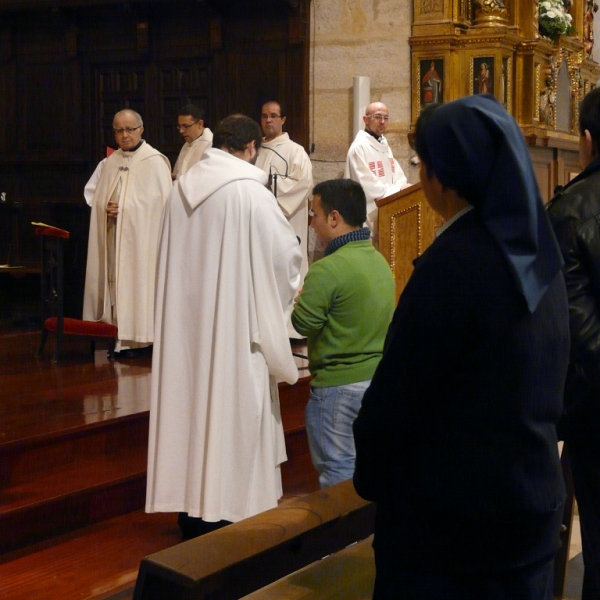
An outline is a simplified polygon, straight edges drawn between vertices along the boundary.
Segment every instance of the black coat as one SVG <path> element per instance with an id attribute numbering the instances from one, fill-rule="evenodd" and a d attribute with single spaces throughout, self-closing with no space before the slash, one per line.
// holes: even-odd
<path id="1" fill-rule="evenodd" d="M 569 300 L 569 311 L 572 348 L 565 392 L 565 412 L 559 424 L 559 435 L 564 440 L 574 439 L 600 442 L 600 158 L 596 158 L 580 175 L 573 180 L 551 201 L 548 210 L 565 262 L 564 274 Z"/>
<path id="2" fill-rule="evenodd" d="M 415 263 L 415 269 L 401 297 L 388 333 L 383 357 L 366 394 L 354 428 L 357 455 L 354 479 L 357 491 L 362 497 L 378 502 L 374 544 L 379 576 L 381 566 L 452 571 L 487 573 L 528 564 L 550 555 L 557 549 L 564 490 L 557 450 L 556 423 L 560 416 L 569 345 L 567 300 L 563 278 L 558 273 L 532 315 L 528 312 L 523 296 L 517 292 L 506 260 L 473 209 L 448 228 Z"/>

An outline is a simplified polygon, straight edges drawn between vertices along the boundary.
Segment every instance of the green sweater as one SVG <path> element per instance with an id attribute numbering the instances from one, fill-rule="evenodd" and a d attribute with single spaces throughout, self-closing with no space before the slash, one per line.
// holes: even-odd
<path id="1" fill-rule="evenodd" d="M 328 387 L 348 384 L 371 379 L 380 360 L 387 330 L 393 314 L 395 301 L 395 283 L 389 266 L 384 258 L 373 246 L 370 240 L 350 242 L 313 264 L 307 273 L 303 287 L 292 315 L 292 325 L 301 334 L 307 336 L 308 345 L 309 369 L 313 378 L 311 384 L 315 387 Z"/>

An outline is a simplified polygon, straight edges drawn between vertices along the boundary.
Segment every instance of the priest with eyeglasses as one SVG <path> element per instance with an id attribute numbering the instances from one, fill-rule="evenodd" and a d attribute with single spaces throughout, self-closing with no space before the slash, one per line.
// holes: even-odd
<path id="1" fill-rule="evenodd" d="M 83 320 L 106 322 L 118 326 L 118 338 L 115 350 L 119 358 L 136 358 L 149 354 L 153 341 L 155 274 L 159 227 L 164 204 L 172 187 L 170 161 L 142 139 L 144 128 L 141 116 L 132 109 L 118 111 L 113 120 L 113 130 L 118 149 L 109 156 L 102 165 L 97 183 L 92 192 L 86 187 L 86 198 L 91 205 L 91 211 L 83 313 Z"/>
<path id="2" fill-rule="evenodd" d="M 260 124 L 264 136 L 258 155 L 256 166 L 264 171 L 269 177 L 268 184 L 277 199 L 278 204 L 294 231 L 300 242 L 302 257 L 301 275 L 303 280 L 308 268 L 308 203 L 313 184 L 312 166 L 309 156 L 301 145 L 291 140 L 287 132 L 282 131 L 287 118 L 284 106 L 278 101 L 271 100 L 262 105 Z M 290 337 L 299 337 L 290 326 Z"/>
<path id="3" fill-rule="evenodd" d="M 181 149 L 177 160 L 173 169 L 173 179 L 175 180 L 179 178 L 201 159 L 206 149 L 212 146 L 213 133 L 209 128 L 204 126 L 204 112 L 202 108 L 194 104 L 188 104 L 179 110 L 178 114 L 176 127 L 185 142 Z"/>
<path id="4" fill-rule="evenodd" d="M 378 211 L 375 201 L 395 193 L 408 185 L 406 177 L 398 162 L 394 159 L 392 151 L 385 136 L 390 119 L 388 107 L 383 102 L 373 102 L 367 106 L 363 120 L 365 124 L 365 129 L 358 132 L 347 154 L 344 178 L 348 178 L 360 183 L 365 192 L 367 200 L 367 220 L 365 225 L 371 229 L 373 240 L 377 241 L 377 219 Z"/>

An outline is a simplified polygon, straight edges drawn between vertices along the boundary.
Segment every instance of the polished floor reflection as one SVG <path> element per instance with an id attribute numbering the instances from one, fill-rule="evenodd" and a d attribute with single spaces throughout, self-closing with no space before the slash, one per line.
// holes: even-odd
<path id="1" fill-rule="evenodd" d="M 84 339 L 71 338 L 66 340 L 64 356 L 58 364 L 50 360 L 52 353 L 52 343 L 48 344 L 44 358 L 35 357 L 39 341 L 39 332 L 0 336 L 0 443 L 4 444 L 37 435 L 50 435 L 55 432 L 138 413 L 149 409 L 150 359 L 133 360 L 126 362 L 108 361 L 105 349 L 96 351 L 93 361 L 90 357 L 89 342 Z"/>

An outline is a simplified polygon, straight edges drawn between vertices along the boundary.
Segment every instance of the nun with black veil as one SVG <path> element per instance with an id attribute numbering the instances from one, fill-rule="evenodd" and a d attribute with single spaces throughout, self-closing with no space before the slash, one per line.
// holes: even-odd
<path id="1" fill-rule="evenodd" d="M 555 426 L 561 414 L 563 390 L 569 352 L 568 305 L 561 269 L 562 259 L 540 196 L 528 151 L 517 123 L 491 95 L 476 95 L 424 109 L 416 125 L 416 147 L 420 160 L 420 178 L 428 203 L 446 220 L 432 245 L 415 261 L 413 273 L 402 294 L 388 332 L 383 355 L 353 427 L 357 451 L 354 484 L 359 495 L 377 503 L 374 546 L 377 573 L 374 600 L 552 600 L 554 554 L 558 547 L 565 493 L 559 459 Z"/>

